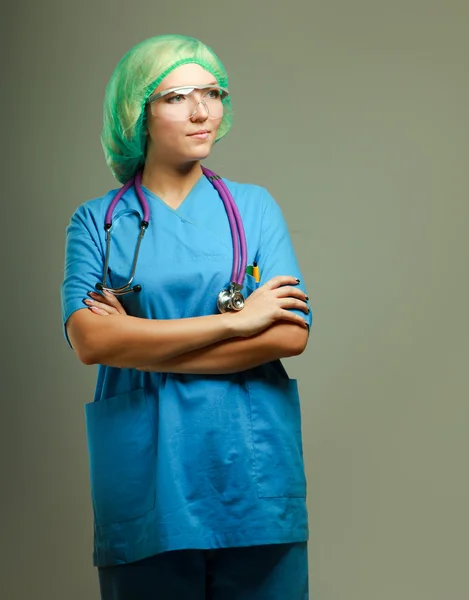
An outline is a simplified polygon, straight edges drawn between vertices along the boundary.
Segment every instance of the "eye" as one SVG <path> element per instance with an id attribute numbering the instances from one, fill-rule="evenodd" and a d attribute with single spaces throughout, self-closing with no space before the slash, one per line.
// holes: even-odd
<path id="1" fill-rule="evenodd" d="M 167 98 L 166 102 L 169 103 L 174 104 L 182 102 L 185 98 L 185 96 L 181 94 L 177 95 L 175 95 L 168 98 Z"/>
<path id="2" fill-rule="evenodd" d="M 212 89 L 214 90 L 209 90 L 206 95 L 212 99 L 219 99 L 221 98 L 221 94 L 220 90 L 216 89 Z"/>

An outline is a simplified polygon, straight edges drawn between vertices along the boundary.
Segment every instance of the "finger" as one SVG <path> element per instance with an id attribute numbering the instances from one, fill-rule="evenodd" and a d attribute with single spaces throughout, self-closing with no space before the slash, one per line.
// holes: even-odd
<path id="1" fill-rule="evenodd" d="M 100 302 L 106 303 L 110 305 L 111 304 L 108 299 L 103 293 L 89 292 L 88 291 L 88 295 L 94 300 Z"/>
<path id="2" fill-rule="evenodd" d="M 100 293 L 94 292 L 89 292 L 88 295 L 95 299 L 114 305 L 118 302 L 115 296 L 104 290 Z"/>
<path id="3" fill-rule="evenodd" d="M 119 314 L 126 314 L 125 310 L 122 305 L 121 303 L 115 295 L 111 293 L 106 290 L 103 290 L 104 294 L 106 298 L 116 309 Z"/>
<path id="4" fill-rule="evenodd" d="M 122 305 L 116 297 L 112 294 L 104 290 L 103 293 L 99 294 L 95 292 L 89 292 L 88 295 L 92 297 L 96 301 L 101 302 L 109 306 L 113 306 L 118 312 L 122 314 L 126 314 L 124 309 Z"/>
<path id="5" fill-rule="evenodd" d="M 119 302 L 115 294 L 112 293 L 105 289 L 103 289 L 103 293 L 104 297 L 108 299 L 110 302 L 119 304 Z"/>
<path id="6" fill-rule="evenodd" d="M 90 292 L 90 294 L 94 299 L 99 301 L 104 302 L 115 308 L 119 314 L 126 314 L 125 310 L 120 302 L 115 295 L 110 292 L 103 290 L 103 294 L 101 295 L 94 292 Z"/>
<path id="7" fill-rule="evenodd" d="M 118 314 L 118 311 L 113 307 L 103 302 L 99 302 L 95 300 L 89 299 L 87 299 L 83 302 L 90 308 L 94 306 L 94 307 L 98 308 L 107 312 L 107 314 Z"/>
<path id="8" fill-rule="evenodd" d="M 298 298 L 304 301 L 308 301 L 309 297 L 305 293 L 304 291 L 297 287 L 289 286 L 283 286 L 273 291 L 278 298 L 283 298 L 288 296 Z"/>
<path id="9" fill-rule="evenodd" d="M 279 304 L 282 309 L 296 309 L 300 310 L 306 314 L 310 313 L 310 308 L 306 303 L 299 299 L 288 297 L 280 300 Z"/>
<path id="10" fill-rule="evenodd" d="M 109 313 L 105 310 L 93 305 L 88 307 L 93 313 L 102 316 L 109 316 Z"/>
<path id="11" fill-rule="evenodd" d="M 282 310 L 281 313 L 281 320 L 285 320 L 296 324 L 306 329 L 308 329 L 308 325 L 306 321 L 301 316 L 287 310 Z"/>
<path id="12" fill-rule="evenodd" d="M 290 285 L 298 285 L 301 281 L 297 278 L 292 276 L 280 275 L 282 276 L 277 276 L 271 279 L 263 285 L 269 289 L 276 289 L 281 286 Z"/>

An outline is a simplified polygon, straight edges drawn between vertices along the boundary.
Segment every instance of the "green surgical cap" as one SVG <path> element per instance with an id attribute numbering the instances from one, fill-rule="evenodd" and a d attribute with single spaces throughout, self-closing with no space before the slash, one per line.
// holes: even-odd
<path id="1" fill-rule="evenodd" d="M 105 92 L 103 126 L 101 140 L 107 164 L 118 181 L 124 184 L 134 176 L 144 165 L 146 149 L 146 116 L 145 105 L 148 98 L 161 81 L 176 68 L 182 65 L 192 63 L 198 64 L 213 75 L 220 86 L 228 88 L 228 77 L 224 66 L 211 49 L 197 39 L 179 35 L 161 35 L 146 40 L 133 47 L 119 62 L 110 79 Z M 216 142 L 227 134 L 232 124 L 231 101 L 229 95 L 224 101 L 224 115 L 218 131 Z"/>

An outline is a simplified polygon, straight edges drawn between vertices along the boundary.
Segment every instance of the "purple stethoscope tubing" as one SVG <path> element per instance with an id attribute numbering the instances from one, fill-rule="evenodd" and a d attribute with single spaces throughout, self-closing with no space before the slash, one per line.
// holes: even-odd
<path id="1" fill-rule="evenodd" d="M 141 187 L 141 181 L 142 173 L 140 170 L 134 178 L 130 180 L 118 191 L 107 210 L 105 217 L 105 228 L 108 229 L 112 226 L 112 219 L 113 213 L 117 204 L 127 190 L 134 186 L 138 198 L 144 212 L 143 221 L 148 224 L 150 219 L 150 209 Z"/>
<path id="2" fill-rule="evenodd" d="M 150 210 L 149 205 L 141 186 L 142 172 L 140 171 L 119 190 L 108 207 L 105 217 L 105 226 L 107 242 L 105 265 L 102 284 L 97 284 L 97 289 L 107 289 L 118 294 L 126 293 L 133 290 L 129 288 L 134 276 L 140 243 L 150 221 Z M 113 290 L 106 286 L 106 276 L 109 259 L 110 247 L 110 238 L 113 214 L 118 202 L 133 185 L 144 215 L 140 226 L 140 234 L 132 266 L 129 282 L 120 288 Z M 224 204 L 228 219 L 233 243 L 233 264 L 230 281 L 232 286 L 236 286 L 239 292 L 243 285 L 247 264 L 247 246 L 245 232 L 240 213 L 232 195 L 222 178 L 209 169 L 202 167 L 202 171 L 219 194 Z M 140 291 L 141 286 L 134 286 L 133 291 Z M 229 293 L 233 293 L 237 290 L 233 290 Z"/>
<path id="3" fill-rule="evenodd" d="M 203 172 L 208 178 L 219 194 L 225 206 L 230 226 L 233 243 L 233 265 L 231 277 L 231 282 L 242 286 L 247 265 L 247 246 L 244 228 L 240 214 L 232 195 L 224 182 L 219 176 L 209 169 L 202 167 Z"/>

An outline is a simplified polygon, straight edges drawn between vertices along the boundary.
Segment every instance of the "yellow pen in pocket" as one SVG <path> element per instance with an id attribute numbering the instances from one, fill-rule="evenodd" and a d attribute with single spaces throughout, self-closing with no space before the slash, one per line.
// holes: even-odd
<path id="1" fill-rule="evenodd" d="M 254 262 L 253 265 L 252 270 L 252 274 L 256 281 L 257 282 L 261 281 L 260 280 L 260 270 L 256 262 Z"/>

